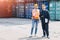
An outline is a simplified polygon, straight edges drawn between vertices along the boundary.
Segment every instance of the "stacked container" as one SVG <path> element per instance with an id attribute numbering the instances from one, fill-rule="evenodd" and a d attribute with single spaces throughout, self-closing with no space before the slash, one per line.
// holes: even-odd
<path id="1" fill-rule="evenodd" d="M 60 20 L 60 1 L 57 1 L 56 4 L 56 20 Z"/>
<path id="2" fill-rule="evenodd" d="M 23 18 L 24 16 L 24 4 L 22 3 L 18 4 L 17 4 L 16 8 L 16 12 L 17 14 L 15 15 L 19 18 Z"/>
<path id="3" fill-rule="evenodd" d="M 26 18 L 31 18 L 32 15 L 33 3 L 27 3 L 25 9 Z"/>
<path id="4" fill-rule="evenodd" d="M 56 18 L 56 5 L 54 0 L 54 2 L 52 1 L 51 0 L 49 8 L 50 12 L 49 10 L 50 14 L 50 18 L 51 20 L 55 20 Z"/>

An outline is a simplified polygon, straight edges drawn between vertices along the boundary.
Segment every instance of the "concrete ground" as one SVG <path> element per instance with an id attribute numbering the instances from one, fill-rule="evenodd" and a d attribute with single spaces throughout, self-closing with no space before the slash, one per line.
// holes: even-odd
<path id="1" fill-rule="evenodd" d="M 25 19 L 15 18 L 0 18 L 0 40 L 60 40 L 60 21 L 50 21 L 49 27 L 50 39 L 45 38 L 41 38 L 42 34 L 41 22 L 39 22 L 38 30 L 37 37 L 35 37 L 29 38 L 30 34 L 31 26 L 31 22 L 33 22 L 29 19 Z"/>

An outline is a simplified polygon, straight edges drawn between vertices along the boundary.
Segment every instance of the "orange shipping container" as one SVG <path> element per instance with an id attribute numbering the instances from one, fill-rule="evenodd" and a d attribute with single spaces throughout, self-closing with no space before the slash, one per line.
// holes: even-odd
<path id="1" fill-rule="evenodd" d="M 2 18 L 5 17 L 3 18 L 8 17 L 12 17 L 12 7 L 13 1 L 11 0 L 3 0 L 1 1 L 0 2 L 0 18 Z"/>

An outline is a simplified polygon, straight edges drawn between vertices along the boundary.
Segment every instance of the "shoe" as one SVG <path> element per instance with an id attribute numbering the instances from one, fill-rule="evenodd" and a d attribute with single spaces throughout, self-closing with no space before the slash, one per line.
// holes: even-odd
<path id="1" fill-rule="evenodd" d="M 35 38 L 38 36 L 34 35 L 34 39 Z"/>
<path id="2" fill-rule="evenodd" d="M 32 38 L 32 36 L 29 36 L 29 38 Z"/>
<path id="3" fill-rule="evenodd" d="M 42 36 L 43 39 L 45 36 Z"/>
<path id="4" fill-rule="evenodd" d="M 46 38 L 51 39 L 49 37 Z"/>
<path id="5" fill-rule="evenodd" d="M 36 37 L 36 34 L 33 36 Z"/>

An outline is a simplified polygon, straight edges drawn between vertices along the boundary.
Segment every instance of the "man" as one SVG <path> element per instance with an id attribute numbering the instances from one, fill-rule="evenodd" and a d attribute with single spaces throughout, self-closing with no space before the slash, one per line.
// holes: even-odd
<path id="1" fill-rule="evenodd" d="M 34 4 L 34 9 L 32 11 L 32 25 L 31 32 L 31 36 L 29 37 L 32 37 L 33 31 L 35 27 L 35 35 L 36 37 L 38 25 L 40 12 L 39 13 L 38 4 Z M 34 27 L 34 25 L 35 25 L 35 26 Z"/>
<path id="2" fill-rule="evenodd" d="M 41 37 L 45 37 L 47 34 L 47 38 L 49 38 L 49 20 L 50 18 L 49 13 L 46 9 L 46 8 L 45 4 L 42 4 L 42 11 L 40 16 L 41 18 L 42 28 L 43 32 L 43 36 Z"/>

